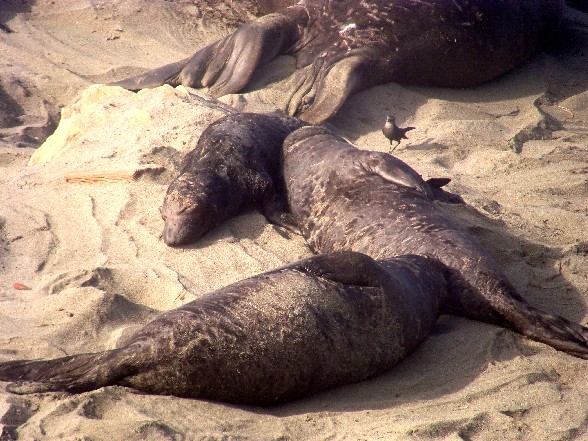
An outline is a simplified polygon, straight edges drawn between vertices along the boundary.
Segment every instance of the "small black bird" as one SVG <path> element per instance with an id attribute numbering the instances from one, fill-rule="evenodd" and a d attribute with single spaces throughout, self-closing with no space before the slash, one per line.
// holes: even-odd
<path id="1" fill-rule="evenodd" d="M 392 145 L 394 140 L 398 143 L 393 147 L 392 152 L 399 145 L 402 139 L 408 139 L 405 134 L 409 131 L 415 129 L 415 127 L 409 127 L 401 128 L 396 125 L 394 116 L 388 115 L 385 123 L 382 129 L 384 136 L 390 140 L 390 144 Z"/>

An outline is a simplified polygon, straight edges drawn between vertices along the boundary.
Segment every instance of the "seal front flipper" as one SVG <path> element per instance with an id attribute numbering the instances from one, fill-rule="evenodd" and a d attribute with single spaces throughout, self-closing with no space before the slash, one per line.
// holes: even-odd
<path id="1" fill-rule="evenodd" d="M 359 165 L 367 171 L 378 175 L 383 179 L 397 185 L 415 189 L 421 192 L 430 199 L 435 199 L 430 186 L 426 183 L 418 173 L 407 164 L 394 156 L 385 153 L 375 152 L 361 152 L 363 153 L 359 158 Z"/>
<path id="2" fill-rule="evenodd" d="M 262 213 L 270 223 L 283 228 L 295 234 L 299 235 L 303 234 L 291 212 L 289 211 L 286 199 L 282 194 L 278 193 L 273 196 L 268 196 L 262 207 Z"/>
<path id="3" fill-rule="evenodd" d="M 310 123 L 323 123 L 337 112 L 349 96 L 361 90 L 368 88 L 371 84 L 364 74 L 368 62 L 362 57 L 357 55 L 346 57 L 338 61 L 333 61 L 325 57 L 319 57 L 312 65 L 296 72 L 294 81 L 299 84 L 295 87 L 287 107 L 288 113 Z"/>
<path id="4" fill-rule="evenodd" d="M 347 251 L 343 251 L 314 256 L 286 266 L 281 269 L 294 269 L 336 282 L 348 285 L 353 285 L 375 287 L 380 287 L 384 276 L 383 271 L 378 263 L 372 258 L 362 253 Z"/>

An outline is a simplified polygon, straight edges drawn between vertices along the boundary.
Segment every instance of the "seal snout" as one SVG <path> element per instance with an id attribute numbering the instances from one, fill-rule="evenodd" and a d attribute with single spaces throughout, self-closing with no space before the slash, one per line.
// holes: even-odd
<path id="1" fill-rule="evenodd" d="M 164 216 L 163 241 L 169 246 L 175 247 L 189 244 L 194 242 L 201 238 L 211 227 L 198 216 L 193 214 L 191 215 L 185 215 L 174 213 L 173 215 L 169 215 Z"/>
<path id="2" fill-rule="evenodd" d="M 166 220 L 164 227 L 163 234 L 163 239 L 167 246 L 179 246 L 187 244 L 191 242 L 190 237 L 191 236 L 189 228 L 186 228 L 186 225 L 181 223 L 176 220 Z"/>

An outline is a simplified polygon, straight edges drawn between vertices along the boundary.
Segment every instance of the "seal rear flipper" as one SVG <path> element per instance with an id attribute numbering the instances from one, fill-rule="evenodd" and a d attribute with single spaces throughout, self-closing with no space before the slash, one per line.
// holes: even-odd
<path id="1" fill-rule="evenodd" d="M 7 388 L 10 392 L 21 394 L 56 391 L 73 392 L 84 392 L 112 384 L 119 378 L 127 374 L 123 369 L 117 369 L 116 359 L 120 350 L 107 351 L 109 352 L 76 355 L 50 360 L 36 360 L 28 361 L 24 360 L 0 363 L 0 380 L 13 382 Z"/>
<path id="2" fill-rule="evenodd" d="M 418 190 L 430 199 L 434 199 L 434 195 L 429 184 L 425 182 L 419 174 L 407 164 L 394 156 L 385 153 L 377 152 L 364 152 L 360 159 L 360 163 L 363 168 L 369 172 L 379 175 L 383 179 L 394 184 Z"/>
<path id="3" fill-rule="evenodd" d="M 384 276 L 383 271 L 379 264 L 373 258 L 361 253 L 349 251 L 342 251 L 326 254 L 317 255 L 289 265 L 283 268 L 294 269 L 336 282 L 341 284 L 375 287 L 380 287 Z"/>
<path id="4" fill-rule="evenodd" d="M 143 74 L 119 81 L 110 84 L 121 86 L 131 90 L 136 90 L 168 84 L 175 86 L 179 84 L 190 87 L 210 87 L 210 93 L 217 96 L 240 92 L 247 84 L 258 67 L 269 62 L 278 55 L 287 51 L 296 41 L 299 35 L 296 12 L 286 10 L 282 13 L 269 14 L 246 24 L 230 35 L 197 51 L 192 57 L 161 67 Z"/>
<path id="5" fill-rule="evenodd" d="M 228 38 L 225 43 L 221 45 L 221 50 L 210 63 L 208 70 L 203 78 L 203 86 L 211 85 L 210 92 L 216 96 L 220 96 L 241 91 L 249 82 L 257 68 L 273 60 L 276 56 L 284 53 L 295 43 L 299 36 L 298 26 L 294 18 L 283 13 L 275 13 L 257 19 L 243 26 Z"/>
<path id="6" fill-rule="evenodd" d="M 513 299 L 506 299 L 510 304 L 503 315 L 507 322 L 507 326 L 516 331 L 532 339 L 546 344 L 556 349 L 580 358 L 588 359 L 588 328 L 559 316 L 542 311 L 527 304 Z"/>

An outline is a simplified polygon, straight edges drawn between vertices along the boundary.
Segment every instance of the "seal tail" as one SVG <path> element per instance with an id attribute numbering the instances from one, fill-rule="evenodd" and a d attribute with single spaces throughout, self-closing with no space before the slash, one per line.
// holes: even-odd
<path id="1" fill-rule="evenodd" d="M 51 360 L 20 360 L 0 363 L 0 380 L 13 382 L 7 386 L 7 390 L 13 393 L 22 394 L 56 391 L 75 392 L 84 392 L 112 384 L 119 378 L 128 374 L 124 369 L 120 369 L 118 361 L 120 350 L 114 350 L 105 352 L 74 355 Z"/>

